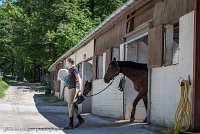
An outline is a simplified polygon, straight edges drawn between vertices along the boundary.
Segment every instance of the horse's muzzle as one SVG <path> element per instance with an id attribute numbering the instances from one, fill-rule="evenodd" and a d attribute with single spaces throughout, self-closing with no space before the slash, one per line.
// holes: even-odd
<path id="1" fill-rule="evenodd" d="M 105 83 L 109 83 L 110 81 L 108 78 L 104 77 L 104 81 Z"/>

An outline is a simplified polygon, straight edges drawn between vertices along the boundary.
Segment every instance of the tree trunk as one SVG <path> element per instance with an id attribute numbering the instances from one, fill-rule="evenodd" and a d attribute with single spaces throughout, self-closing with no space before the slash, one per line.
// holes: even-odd
<path id="1" fill-rule="evenodd" d="M 94 0 L 90 0 L 90 6 L 91 14 L 91 18 L 94 19 L 94 12 L 95 4 Z"/>
<path id="2" fill-rule="evenodd" d="M 18 79 L 19 81 L 23 81 L 24 79 L 24 60 L 22 58 L 20 61 L 20 67 L 18 71 Z"/>
<path id="3" fill-rule="evenodd" d="M 50 44 L 52 45 L 52 62 L 55 62 L 57 57 L 55 46 L 55 44 L 54 43 Z"/>
<path id="4" fill-rule="evenodd" d="M 36 82 L 37 76 L 37 66 L 36 61 L 35 59 L 33 63 L 34 65 L 33 77 L 33 81 Z"/>

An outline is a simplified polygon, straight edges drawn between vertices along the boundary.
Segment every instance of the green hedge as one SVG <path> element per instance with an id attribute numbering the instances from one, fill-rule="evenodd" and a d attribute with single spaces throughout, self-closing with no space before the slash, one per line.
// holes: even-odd
<path id="1" fill-rule="evenodd" d="M 7 90 L 9 86 L 6 82 L 2 81 L 0 81 L 0 98 L 3 98 L 4 96 L 5 91 Z"/>

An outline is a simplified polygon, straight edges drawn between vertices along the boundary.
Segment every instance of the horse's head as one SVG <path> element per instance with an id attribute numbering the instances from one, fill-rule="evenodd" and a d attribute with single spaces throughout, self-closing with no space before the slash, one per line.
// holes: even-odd
<path id="1" fill-rule="evenodd" d="M 118 65 L 118 61 L 117 63 L 116 58 L 114 58 L 114 60 L 110 62 L 106 73 L 104 77 L 104 81 L 105 83 L 109 83 L 110 81 L 111 80 L 116 76 L 119 74 L 120 70 L 120 69 Z"/>
<path id="2" fill-rule="evenodd" d="M 87 80 L 84 86 L 83 95 L 85 96 L 91 91 L 92 87 L 92 82 L 89 82 Z"/>

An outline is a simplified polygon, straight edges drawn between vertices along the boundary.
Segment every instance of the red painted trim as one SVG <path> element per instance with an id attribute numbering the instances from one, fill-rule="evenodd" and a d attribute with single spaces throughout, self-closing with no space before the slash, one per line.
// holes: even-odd
<path id="1" fill-rule="evenodd" d="M 197 31 L 200 31 L 200 1 L 196 0 L 194 0 L 194 55 L 193 78 L 193 113 L 192 124 L 192 128 L 199 131 L 200 129 L 200 32 Z"/>

